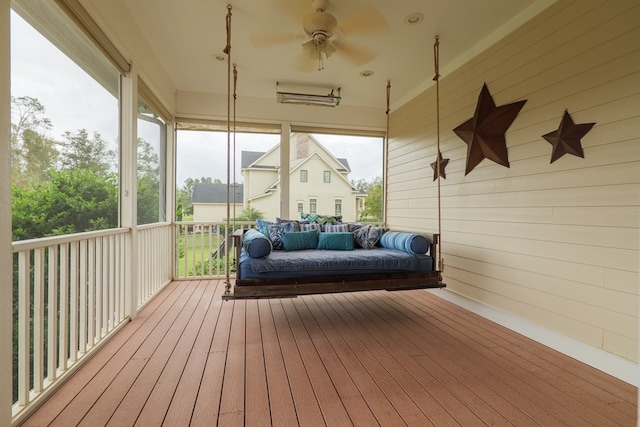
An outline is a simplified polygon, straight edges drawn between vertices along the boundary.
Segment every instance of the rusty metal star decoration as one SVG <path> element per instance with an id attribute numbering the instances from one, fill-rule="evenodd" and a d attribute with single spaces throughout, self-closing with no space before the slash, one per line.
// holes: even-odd
<path id="1" fill-rule="evenodd" d="M 508 155 L 506 144 L 505 133 L 512 123 L 526 102 L 526 100 L 515 102 L 497 107 L 485 83 L 479 96 L 474 116 L 454 129 L 453 131 L 468 145 L 465 175 L 472 171 L 485 157 L 503 166 L 509 167 Z"/>
<path id="2" fill-rule="evenodd" d="M 446 180 L 446 176 L 445 169 L 450 159 L 443 159 L 442 154 L 441 152 L 438 152 L 438 157 L 436 161 L 430 164 L 434 172 L 433 177 L 433 181 L 435 181 L 439 178 L 437 177 L 440 176 Z M 438 166 L 438 160 L 439 162 L 439 169 Z"/>
<path id="3" fill-rule="evenodd" d="M 589 132 L 596 123 L 575 124 L 567 110 L 565 110 L 558 129 L 552 132 L 543 135 L 543 138 L 553 145 L 552 155 L 550 163 L 552 163 L 559 158 L 568 153 L 579 157 L 584 158 L 584 154 L 580 139 Z"/>

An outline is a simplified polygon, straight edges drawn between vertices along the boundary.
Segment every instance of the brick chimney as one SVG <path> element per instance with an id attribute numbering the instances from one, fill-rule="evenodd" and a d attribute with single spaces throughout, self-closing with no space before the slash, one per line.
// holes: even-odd
<path id="1" fill-rule="evenodd" d="M 296 159 L 306 158 L 309 154 L 309 134 L 302 134 L 298 133 L 296 136 Z"/>

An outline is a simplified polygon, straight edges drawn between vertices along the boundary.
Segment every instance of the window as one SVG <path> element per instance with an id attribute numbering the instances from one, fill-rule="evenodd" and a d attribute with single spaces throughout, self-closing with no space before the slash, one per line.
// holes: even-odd
<path id="1" fill-rule="evenodd" d="M 308 182 L 308 170 L 300 170 L 300 182 Z"/>
<path id="2" fill-rule="evenodd" d="M 341 216 L 342 214 L 342 200 L 340 199 L 335 199 L 335 215 L 337 216 Z"/>
<path id="3" fill-rule="evenodd" d="M 138 185 L 137 208 L 137 224 L 146 224 L 160 222 L 165 220 L 165 184 L 166 124 L 146 102 L 139 97 L 138 101 L 137 140 L 137 181 Z"/>
<path id="4" fill-rule="evenodd" d="M 304 211 L 304 203 L 302 202 L 298 202 L 297 205 L 297 210 L 299 213 L 303 213 Z"/>
<path id="5" fill-rule="evenodd" d="M 70 234 L 93 230 L 118 227 L 118 173 L 120 112 L 119 107 L 120 73 L 53 2 L 22 2 L 11 3 L 16 7 L 10 12 L 11 46 L 11 159 L 13 183 L 24 191 L 14 195 L 17 208 L 13 213 L 13 240 L 23 240 L 59 234 Z M 36 228 L 29 218 L 43 218 Z M 34 207 L 31 211 L 20 210 L 27 206 Z"/>
<path id="6" fill-rule="evenodd" d="M 313 198 L 309 199 L 309 210 L 311 214 L 316 214 L 317 212 L 317 200 L 316 198 Z"/>
<path id="7" fill-rule="evenodd" d="M 331 172 L 329 171 L 324 171 L 323 174 L 323 182 L 326 183 L 330 183 L 331 181 Z"/>

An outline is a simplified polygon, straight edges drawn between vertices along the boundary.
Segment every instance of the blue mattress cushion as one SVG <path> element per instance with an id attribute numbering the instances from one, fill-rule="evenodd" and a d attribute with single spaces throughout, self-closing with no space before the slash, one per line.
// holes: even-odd
<path id="1" fill-rule="evenodd" d="M 419 254 L 426 254 L 430 247 L 430 241 L 425 237 L 416 233 L 392 231 L 388 231 L 382 235 L 379 241 L 380 246 L 391 249 L 401 250 L 408 253 Z"/>
<path id="2" fill-rule="evenodd" d="M 265 258 L 271 253 L 272 249 L 271 241 L 261 232 L 255 229 L 248 229 L 243 236 L 243 246 L 249 257 L 254 258 Z"/>
<path id="3" fill-rule="evenodd" d="M 354 240 L 353 233 L 349 232 L 324 232 L 319 234 L 319 238 L 318 242 L 317 249 L 338 250 L 354 250 Z"/>
<path id="4" fill-rule="evenodd" d="M 285 251 L 293 251 L 309 249 L 316 249 L 318 242 L 318 232 L 314 230 L 309 231 L 291 232 L 287 232 L 283 233 L 283 245 Z"/>

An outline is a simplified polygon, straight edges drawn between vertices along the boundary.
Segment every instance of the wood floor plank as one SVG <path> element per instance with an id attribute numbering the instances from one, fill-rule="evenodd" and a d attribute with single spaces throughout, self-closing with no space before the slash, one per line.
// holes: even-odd
<path id="1" fill-rule="evenodd" d="M 245 395 L 245 322 L 246 301 L 237 301 L 234 308 L 227 352 L 227 356 L 224 371 L 224 375 L 220 407 L 220 413 L 221 421 L 225 416 L 225 426 L 242 425 L 244 421 Z M 239 421 L 241 424 L 234 424 Z"/>
<path id="2" fill-rule="evenodd" d="M 218 320 L 205 365 L 198 388 L 198 394 L 195 403 L 191 421 L 192 425 L 206 425 L 211 423 L 211 420 L 217 420 L 219 415 L 220 405 L 227 352 L 232 321 L 231 321 L 235 305 L 234 303 L 222 303 L 220 315 Z"/>
<path id="3" fill-rule="evenodd" d="M 265 361 L 261 328 L 258 300 L 252 300 L 247 302 L 246 313 L 246 334 L 245 357 L 246 370 L 245 375 L 245 396 L 246 401 L 245 420 L 246 425 L 271 425 L 271 419 Z"/>
<path id="4" fill-rule="evenodd" d="M 214 295 L 211 301 L 205 318 L 201 326 L 185 367 L 180 378 L 173 397 L 163 420 L 165 425 L 172 426 L 181 426 L 190 424 L 200 384 L 206 364 L 214 334 L 219 321 L 223 302 L 221 298 L 223 286 L 221 281 L 209 281 L 209 286 L 214 289 Z"/>
<path id="5" fill-rule="evenodd" d="M 319 358 L 320 358 L 349 416 L 351 421 L 354 425 L 371 426 L 377 424 L 376 418 L 366 402 L 333 348 L 307 306 L 307 298 L 298 298 L 292 301 L 298 311 L 309 334 L 313 337 L 312 341 Z"/>
<path id="6" fill-rule="evenodd" d="M 409 346 L 409 352 L 405 351 L 405 341 L 397 341 L 393 339 L 404 324 L 392 320 L 394 319 L 380 317 L 375 307 L 369 304 L 369 293 L 363 293 L 352 298 L 336 297 L 349 313 L 361 313 L 372 323 L 376 325 L 373 346 L 379 346 L 388 350 L 392 360 L 407 370 L 431 397 L 435 402 L 461 425 L 476 425 L 484 423 L 491 425 L 504 425 L 510 422 L 498 412 L 487 406 L 485 402 L 470 409 L 464 400 L 452 393 L 446 383 L 441 382 L 429 372 L 430 365 L 423 365 L 416 360 L 416 356 L 412 355 L 414 346 Z M 448 376 L 447 383 L 452 380 Z"/>
<path id="7" fill-rule="evenodd" d="M 174 302 L 172 296 L 173 291 L 181 293 L 185 289 L 178 289 L 175 282 L 168 285 L 158 297 L 153 299 L 145 308 L 145 310 L 136 317 L 135 322 L 130 322 L 118 333 L 96 354 L 83 364 L 81 369 L 64 383 L 65 393 L 56 393 L 52 396 L 30 417 L 21 425 L 25 426 L 37 426 L 50 425 L 54 420 L 84 389 L 88 384 L 104 367 L 117 352 L 131 339 L 136 340 L 153 330 L 153 322 L 162 317 L 166 311 Z M 150 318 L 151 322 L 147 322 Z"/>
<path id="8" fill-rule="evenodd" d="M 185 329 L 200 303 L 205 286 L 200 283 L 194 290 L 167 331 L 157 340 L 148 339 L 130 361 L 143 361 L 142 368 L 138 373 L 132 371 L 118 375 L 107 390 L 103 393 L 83 419 L 87 425 L 133 425 L 171 357 L 179 341 L 183 338 L 189 339 L 189 334 L 185 334 Z M 115 420 L 109 421 L 114 416 Z"/>
<path id="9" fill-rule="evenodd" d="M 320 327 L 356 385 L 380 425 L 407 425 L 396 408 L 388 398 L 384 391 L 375 380 L 376 369 L 363 364 L 357 356 L 357 352 L 352 349 L 348 343 L 339 332 L 338 328 L 333 324 L 331 311 L 321 308 L 327 304 L 323 296 L 311 296 L 305 298 L 308 307 Z"/>
<path id="10" fill-rule="evenodd" d="M 22 425 L 29 426 L 99 426 L 103 425 L 174 426 L 306 426 L 499 425 L 540 426 L 609 425 L 636 426 L 637 416 L 637 388 L 574 360 L 423 290 L 390 292 L 381 291 L 304 296 L 294 299 L 223 301 L 221 280 L 172 282 L 94 356 Z"/>
<path id="11" fill-rule="evenodd" d="M 272 425 L 278 427 L 284 427 L 298 424 L 292 393 L 284 363 L 284 358 L 278 337 L 272 311 L 272 302 L 267 300 L 259 300 L 258 304 L 260 319 L 260 324 L 262 328 L 262 337 L 265 365 L 265 372 L 267 380 Z"/>
<path id="12" fill-rule="evenodd" d="M 315 397 L 322 412 L 324 421 L 328 425 L 350 425 L 350 419 L 331 378 L 326 369 L 304 324 L 301 316 L 291 300 L 283 300 L 282 303 L 284 311 L 289 321 L 290 328 L 294 340 L 303 363 L 306 368 L 306 372 L 314 391 Z"/>
<path id="13" fill-rule="evenodd" d="M 440 305 L 441 321 L 448 320 L 447 325 L 450 331 L 455 330 L 469 341 L 469 345 L 477 349 L 479 353 L 495 360 L 513 375 L 525 382 L 540 393 L 549 397 L 588 422 L 597 425 L 606 424 L 608 419 L 623 423 L 631 421 L 614 408 L 603 405 L 596 409 L 592 405 L 596 401 L 581 400 L 579 396 L 585 396 L 584 391 L 576 387 L 575 383 L 566 381 L 556 375 L 551 374 L 535 364 L 527 352 L 526 358 L 520 356 L 514 351 L 515 345 L 504 347 L 505 343 L 499 340 L 496 332 L 504 329 L 498 325 L 492 325 L 490 332 L 478 326 L 480 317 L 470 312 L 467 317 L 468 321 L 462 322 L 462 318 L 449 316 Z M 428 309 L 434 309 L 435 305 L 432 300 L 422 299 Z M 452 325 L 459 325 L 462 327 L 456 329 Z M 415 300 L 411 304 L 417 308 Z M 607 412 L 606 416 L 603 412 Z"/>
<path id="14" fill-rule="evenodd" d="M 324 426 L 325 424 L 320 406 L 315 396 L 313 388 L 303 361 L 296 346 L 291 329 L 282 304 L 272 304 L 271 307 L 284 361 L 284 366 L 286 371 L 299 425 L 312 426 Z"/>

